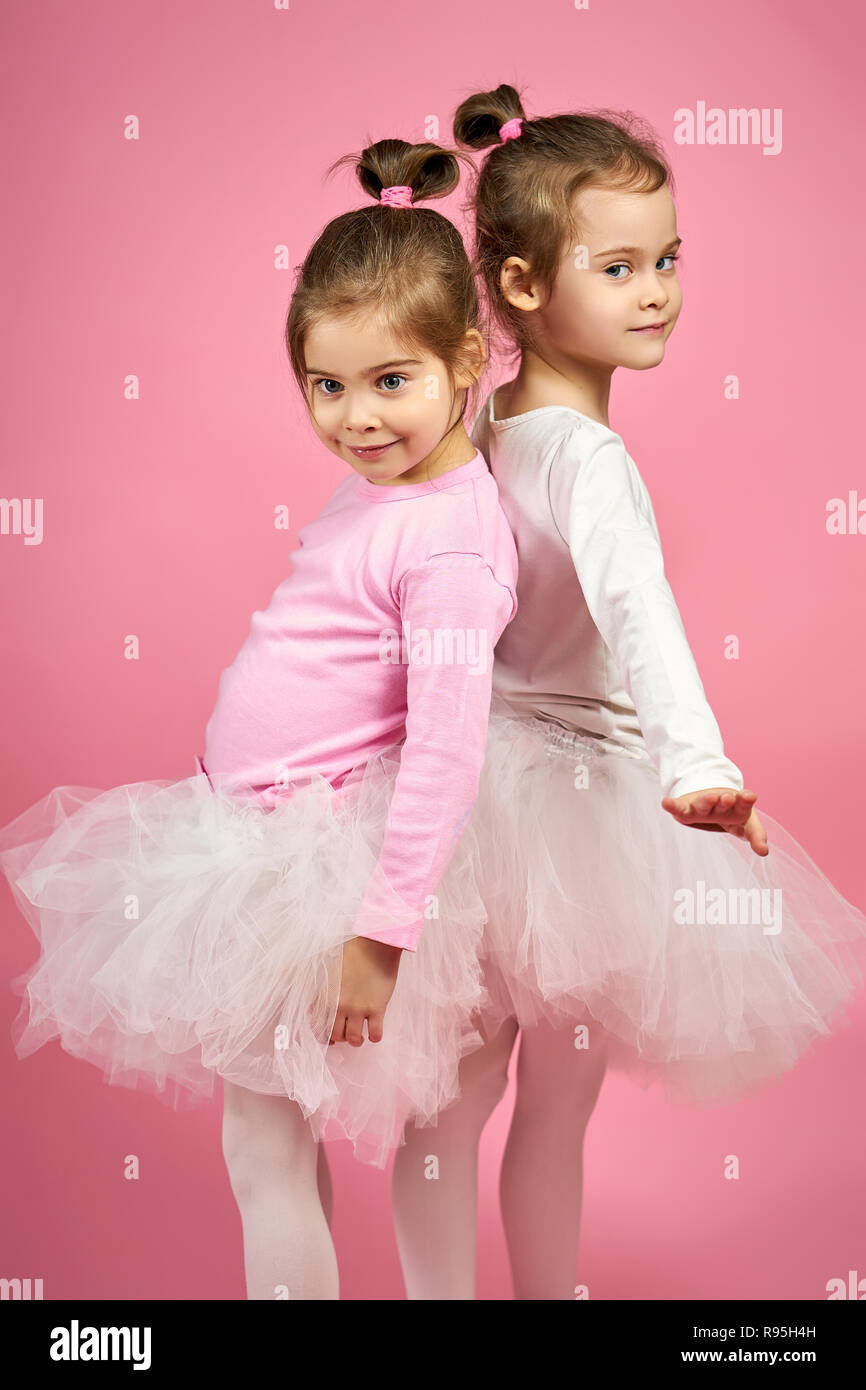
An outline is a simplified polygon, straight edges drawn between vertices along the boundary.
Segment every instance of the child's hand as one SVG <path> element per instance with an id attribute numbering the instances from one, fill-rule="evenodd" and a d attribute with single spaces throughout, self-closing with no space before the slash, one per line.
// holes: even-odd
<path id="1" fill-rule="evenodd" d="M 763 857 L 769 853 L 766 833 L 753 806 L 758 794 L 748 790 L 740 791 L 722 788 L 711 788 L 686 794 L 673 798 L 663 797 L 661 805 L 681 824 L 697 829 L 726 832 L 748 840 L 754 852 Z"/>
<path id="2" fill-rule="evenodd" d="M 356 936 L 343 946 L 341 989 L 336 1017 L 329 1044 L 345 1041 L 356 1047 L 364 1043 L 363 1025 L 366 1017 L 368 1023 L 368 1037 L 371 1042 L 380 1041 L 383 1035 L 384 1013 L 396 984 L 402 949 L 362 936 Z"/>

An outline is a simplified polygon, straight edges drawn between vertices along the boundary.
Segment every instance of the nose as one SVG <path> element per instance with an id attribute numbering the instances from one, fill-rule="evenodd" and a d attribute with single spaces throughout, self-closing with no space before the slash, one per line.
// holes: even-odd
<path id="1" fill-rule="evenodd" d="M 646 282 L 642 289 L 640 301 L 642 306 L 647 308 L 656 307 L 663 308 L 669 301 L 669 291 L 659 273 L 653 270 L 647 272 Z"/>
<path id="2" fill-rule="evenodd" d="M 344 425 L 346 429 L 360 434 L 381 429 L 381 418 L 376 408 L 378 403 L 365 389 L 358 392 L 346 392 L 344 399 Z"/>

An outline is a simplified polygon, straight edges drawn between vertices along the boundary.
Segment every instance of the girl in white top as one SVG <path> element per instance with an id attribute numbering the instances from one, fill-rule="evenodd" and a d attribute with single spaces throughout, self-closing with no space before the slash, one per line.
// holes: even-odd
<path id="1" fill-rule="evenodd" d="M 607 1065 L 625 1071 L 644 1086 L 660 1078 L 671 1101 L 706 1104 L 737 1099 L 791 1068 L 834 1025 L 862 978 L 866 920 L 834 887 L 777 821 L 757 814 L 739 768 L 726 756 L 664 570 L 657 525 L 643 480 L 607 416 L 611 375 L 618 365 L 640 370 L 659 365 L 682 304 L 675 266 L 679 241 L 668 167 L 656 145 L 620 119 L 581 114 L 526 120 L 516 91 L 507 85 L 464 101 L 454 121 L 457 142 L 476 149 L 495 146 L 480 170 L 475 198 L 477 263 L 495 320 L 520 352 L 518 375 L 490 395 L 471 434 L 491 466 L 518 550 L 518 612 L 496 647 L 487 756 L 473 818 L 487 864 L 485 950 L 490 1003 L 486 1045 L 462 1063 L 462 1100 L 441 1115 L 436 1135 L 409 1129 L 395 1163 L 394 1204 L 397 1235 L 410 1298 L 473 1298 L 477 1142 L 484 1123 L 505 1088 L 508 1061 L 518 1029 L 522 1030 L 515 1109 L 501 1174 L 501 1199 L 516 1299 L 568 1299 L 574 1297 L 584 1131 Z M 425 1182 L 427 1151 L 437 1154 L 439 1181 Z"/>

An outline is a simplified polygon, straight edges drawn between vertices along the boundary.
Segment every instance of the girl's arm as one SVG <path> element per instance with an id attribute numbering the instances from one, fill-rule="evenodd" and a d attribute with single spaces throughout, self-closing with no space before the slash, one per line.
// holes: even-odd
<path id="1" fill-rule="evenodd" d="M 407 572 L 400 584 L 401 622 L 409 628 L 410 639 L 429 634 L 427 651 L 409 642 L 406 733 L 380 855 L 354 928 L 358 935 L 414 951 L 423 928 L 426 910 L 474 806 L 485 753 L 492 684 L 493 651 L 500 634 L 517 609 L 514 589 L 499 581 L 480 553 L 448 552 L 435 555 Z"/>
<path id="2" fill-rule="evenodd" d="M 556 526 L 568 545 L 589 611 L 615 662 L 635 709 L 647 746 L 659 772 L 663 795 L 672 798 L 708 788 L 743 789 L 743 775 L 725 755 L 720 729 L 708 703 L 673 594 L 665 576 L 661 544 L 646 488 L 620 439 L 605 438 L 588 452 L 584 433 L 572 428 L 561 444 L 550 473 L 550 504 Z"/>

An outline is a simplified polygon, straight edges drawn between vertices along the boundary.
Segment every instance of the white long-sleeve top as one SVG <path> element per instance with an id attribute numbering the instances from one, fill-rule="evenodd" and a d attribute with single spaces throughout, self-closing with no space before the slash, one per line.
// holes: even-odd
<path id="1" fill-rule="evenodd" d="M 605 737 L 640 756 L 650 756 L 658 769 L 663 795 L 674 796 L 711 787 L 744 788 L 742 772 L 725 754 L 720 730 L 707 699 L 663 565 L 659 533 L 647 489 L 619 434 L 568 406 L 546 406 L 506 419 L 493 419 L 495 391 L 490 394 L 470 433 L 489 464 L 499 489 L 500 501 L 514 535 L 518 552 L 517 615 L 506 628 L 495 650 L 493 692 L 515 712 Z"/>

